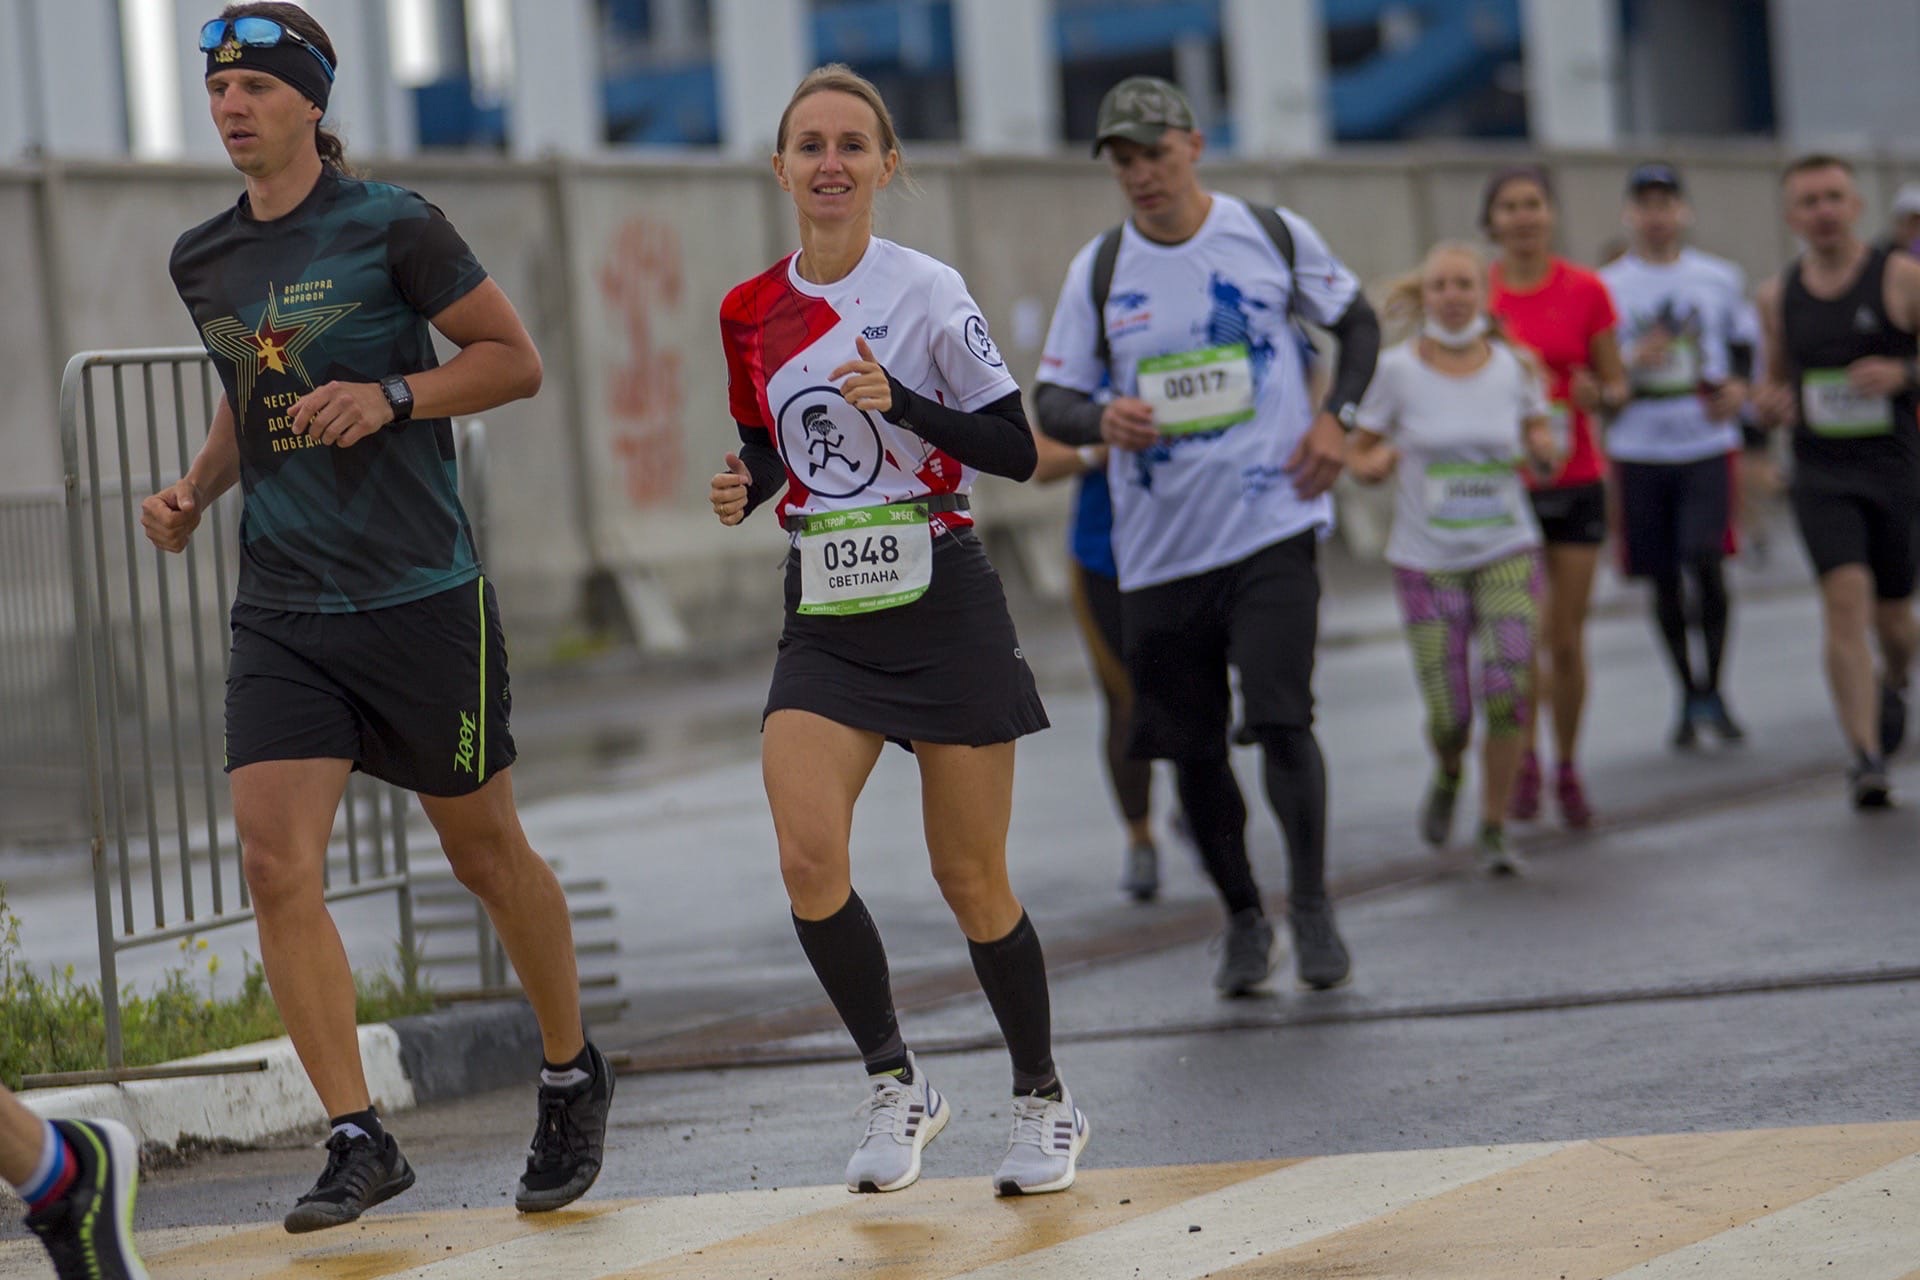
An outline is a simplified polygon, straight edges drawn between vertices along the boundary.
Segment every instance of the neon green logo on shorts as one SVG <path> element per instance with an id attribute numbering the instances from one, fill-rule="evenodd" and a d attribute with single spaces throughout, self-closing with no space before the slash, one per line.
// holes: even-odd
<path id="1" fill-rule="evenodd" d="M 476 717 L 473 713 L 462 711 L 458 742 L 453 762 L 454 769 L 474 773 L 474 760 L 475 738 L 477 727 Z"/>

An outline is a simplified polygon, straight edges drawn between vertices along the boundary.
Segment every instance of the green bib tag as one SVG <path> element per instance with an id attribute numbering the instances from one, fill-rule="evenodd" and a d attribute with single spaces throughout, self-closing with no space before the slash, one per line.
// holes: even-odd
<path id="1" fill-rule="evenodd" d="M 930 587 L 932 567 L 932 542 L 927 508 L 913 502 L 808 515 L 796 542 L 802 571 L 801 614 L 839 616 L 868 613 L 913 603 Z"/>
<path id="2" fill-rule="evenodd" d="M 1222 429 L 1254 418 L 1254 390 L 1248 350 L 1245 344 L 1232 344 L 1149 358 L 1138 363 L 1136 374 L 1138 397 L 1153 407 L 1155 428 L 1165 435 L 1181 435 Z"/>

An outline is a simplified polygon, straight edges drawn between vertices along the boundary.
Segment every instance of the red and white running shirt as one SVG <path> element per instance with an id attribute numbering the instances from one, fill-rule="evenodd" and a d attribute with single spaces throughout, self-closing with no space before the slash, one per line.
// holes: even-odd
<path id="1" fill-rule="evenodd" d="M 829 375 L 841 365 L 859 358 L 855 339 L 863 337 L 886 372 L 914 393 L 969 413 L 1018 390 L 961 275 L 936 259 L 876 236 L 855 268 L 838 282 L 818 286 L 799 277 L 793 255 L 731 290 L 721 307 L 721 331 L 728 364 L 731 414 L 747 433 L 763 430 L 784 461 L 789 485 L 777 508 L 780 517 L 884 505 L 932 495 L 970 492 L 976 472 L 908 430 L 848 404 Z M 933 535 L 972 524 L 967 512 L 944 512 L 930 517 Z"/>

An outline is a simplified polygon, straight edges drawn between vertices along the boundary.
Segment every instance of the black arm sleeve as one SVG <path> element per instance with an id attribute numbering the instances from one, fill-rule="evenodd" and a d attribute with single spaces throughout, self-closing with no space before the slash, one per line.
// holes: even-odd
<path id="1" fill-rule="evenodd" d="M 1056 441 L 1076 447 L 1102 443 L 1100 424 L 1104 408 L 1086 393 L 1043 381 L 1037 384 L 1035 390 L 1035 415 L 1041 430 Z"/>
<path id="2" fill-rule="evenodd" d="M 1730 342 L 1728 345 L 1730 372 L 1734 377 L 1743 381 L 1750 380 L 1754 371 L 1755 348 L 1753 344 L 1742 342 Z"/>
<path id="3" fill-rule="evenodd" d="M 1324 408 L 1335 413 L 1344 405 L 1360 403 L 1372 378 L 1381 347 L 1381 330 L 1377 316 L 1363 294 L 1358 294 L 1330 331 L 1340 343 L 1333 381 Z"/>
<path id="4" fill-rule="evenodd" d="M 1037 448 L 1017 390 L 969 414 L 915 394 L 888 374 L 893 407 L 883 417 L 910 430 L 966 466 L 1019 481 L 1028 480 L 1037 465 Z"/>
<path id="5" fill-rule="evenodd" d="M 761 504 L 778 496 L 786 484 L 787 478 L 784 462 L 778 452 L 766 439 L 767 433 L 764 429 L 737 424 L 743 443 L 738 454 L 749 470 L 748 502 L 745 514 L 749 515 Z"/>

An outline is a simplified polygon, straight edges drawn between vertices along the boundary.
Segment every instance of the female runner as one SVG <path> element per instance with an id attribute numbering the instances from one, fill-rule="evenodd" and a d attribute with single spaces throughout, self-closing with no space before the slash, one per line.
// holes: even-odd
<path id="1" fill-rule="evenodd" d="M 1591 823 L 1591 810 L 1576 763 L 1577 743 L 1587 690 L 1584 630 L 1607 523 L 1603 458 L 1592 415 L 1620 408 L 1630 393 L 1614 330 L 1616 315 L 1609 293 L 1597 275 L 1551 252 L 1555 218 L 1551 185 L 1544 169 L 1519 165 L 1495 174 L 1484 191 L 1482 225 L 1501 252 L 1490 273 L 1490 313 L 1503 322 L 1506 333 L 1536 354 L 1546 368 L 1554 432 L 1565 461 L 1557 475 L 1527 478 L 1545 546 L 1546 587 L 1542 611 L 1543 661 L 1536 664 L 1537 704 L 1551 708 L 1558 762 L 1556 796 L 1565 824 L 1578 829 Z M 1535 716 L 1527 717 L 1526 744 L 1512 796 L 1511 815 L 1525 821 L 1538 816 L 1542 776 L 1535 749 Z"/>
<path id="2" fill-rule="evenodd" d="M 743 446 L 710 485 L 710 504 L 723 524 L 734 525 L 771 498 L 794 546 L 786 564 L 786 615 L 763 726 L 763 774 L 796 931 L 810 963 L 858 1047 L 870 1078 L 866 1130 L 845 1171 L 850 1191 L 897 1191 L 918 1179 L 923 1147 L 945 1127 L 951 1108 L 902 1041 L 881 936 L 850 880 L 849 837 L 854 804 L 887 741 L 912 750 L 921 772 L 925 835 L 934 877 L 968 940 L 972 962 L 1013 1057 L 1013 1134 L 992 1184 L 999 1195 L 1060 1191 L 1071 1185 L 1089 1126 L 1054 1070 L 1046 971 L 1038 936 L 1008 882 L 1006 856 L 1017 738 L 1048 726 L 995 573 L 970 525 L 968 491 L 979 470 L 1026 480 L 1037 454 L 1016 387 L 961 276 L 938 261 L 873 235 L 874 197 L 898 175 L 902 159 L 889 111 L 871 83 L 839 64 L 816 70 L 800 83 L 780 121 L 772 169 L 797 210 L 801 250 L 730 292 L 720 312 L 731 399 Z"/>

